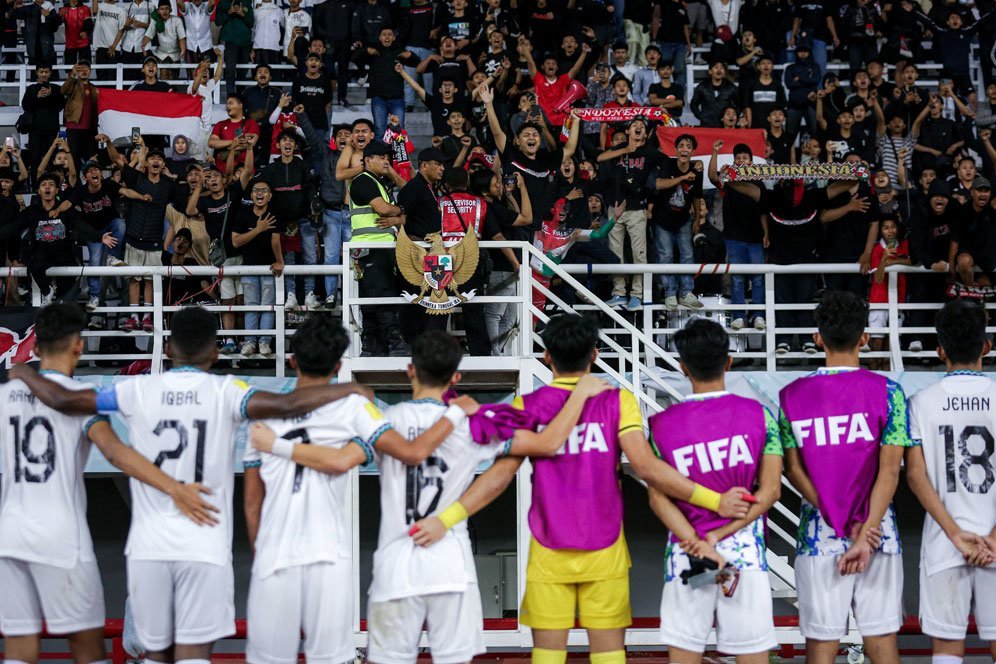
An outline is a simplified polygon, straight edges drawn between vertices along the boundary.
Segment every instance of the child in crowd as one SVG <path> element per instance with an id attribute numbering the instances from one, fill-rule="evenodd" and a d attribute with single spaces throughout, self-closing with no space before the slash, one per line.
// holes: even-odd
<path id="1" fill-rule="evenodd" d="M 871 253 L 871 285 L 869 301 L 870 305 L 886 305 L 888 301 L 888 276 L 884 268 L 894 265 L 911 265 L 908 243 L 907 239 L 900 239 L 898 222 L 894 217 L 882 218 L 879 230 L 880 238 Z M 874 331 L 874 328 L 888 328 L 888 310 L 884 308 L 872 308 L 869 313 L 868 326 L 871 330 L 870 335 L 870 346 L 873 351 L 889 350 L 889 344 L 885 333 Z M 901 305 L 906 299 L 906 275 L 899 274 L 897 286 L 897 300 Z M 874 370 L 889 370 L 890 364 L 888 359 L 876 358 L 870 361 L 870 368 Z M 900 313 L 900 324 L 903 315 Z"/>

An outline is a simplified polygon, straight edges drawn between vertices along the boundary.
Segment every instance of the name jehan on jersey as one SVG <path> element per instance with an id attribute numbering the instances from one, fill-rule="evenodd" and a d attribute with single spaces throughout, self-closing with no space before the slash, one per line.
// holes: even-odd
<path id="1" fill-rule="evenodd" d="M 962 397 L 948 397 L 945 404 L 942 409 L 944 411 L 990 411 L 990 399 L 987 397 L 971 396 L 964 396 Z"/>

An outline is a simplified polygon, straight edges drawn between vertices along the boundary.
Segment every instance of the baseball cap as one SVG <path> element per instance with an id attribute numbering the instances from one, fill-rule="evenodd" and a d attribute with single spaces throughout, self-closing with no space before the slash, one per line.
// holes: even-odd
<path id="1" fill-rule="evenodd" d="M 375 140 L 366 145 L 363 151 L 364 157 L 377 156 L 390 156 L 392 152 L 391 148 L 386 144 L 384 142 Z"/>
<path id="2" fill-rule="evenodd" d="M 440 163 L 445 163 L 446 161 L 444 153 L 440 149 L 431 147 L 421 150 L 418 156 L 419 164 L 434 161 Z"/>
<path id="3" fill-rule="evenodd" d="M 991 184 L 989 180 L 983 177 L 976 177 L 972 183 L 972 189 L 992 189 Z"/>
<path id="4" fill-rule="evenodd" d="M 152 148 L 148 150 L 146 157 L 147 159 L 152 157 L 157 156 L 165 160 L 165 155 L 164 151 L 160 148 Z"/>
<path id="5" fill-rule="evenodd" d="M 94 160 L 87 160 L 82 166 L 80 172 L 84 173 L 91 168 L 97 168 L 99 171 L 101 168 L 98 162 Z"/>
<path id="6" fill-rule="evenodd" d="M 179 238 L 184 237 L 191 242 L 193 241 L 192 232 L 189 228 L 182 228 L 177 230 L 175 234 L 175 238 Z"/>
<path id="7" fill-rule="evenodd" d="M 143 67 L 150 62 L 155 62 L 158 66 L 158 60 L 155 56 L 149 55 L 143 60 L 142 65 Z"/>

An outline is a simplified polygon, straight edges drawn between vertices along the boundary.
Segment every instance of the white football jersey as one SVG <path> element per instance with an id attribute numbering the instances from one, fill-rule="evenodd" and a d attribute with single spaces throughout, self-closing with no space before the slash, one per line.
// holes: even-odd
<path id="1" fill-rule="evenodd" d="M 461 497 L 472 482 L 478 465 L 506 453 L 508 442 L 480 445 L 472 440 L 468 421 L 463 421 L 420 466 L 410 466 L 388 455 L 374 452 L 380 471 L 381 519 L 377 551 L 374 556 L 373 581 L 369 592 L 371 600 L 377 602 L 417 595 L 463 591 L 469 583 L 476 583 L 476 572 L 465 521 L 455 525 L 441 541 L 428 547 L 416 546 L 408 533 L 412 525 L 424 517 L 436 515 Z M 413 440 L 437 422 L 444 414 L 446 406 L 433 398 L 399 403 L 385 412 L 390 423 L 404 437 Z"/>
<path id="2" fill-rule="evenodd" d="M 136 560 L 195 561 L 221 565 L 230 563 L 233 521 L 234 451 L 241 422 L 245 419 L 248 400 L 254 390 L 236 377 L 210 374 L 197 369 L 184 367 L 160 374 L 137 377 L 114 384 L 117 408 L 127 423 L 131 446 L 172 478 L 186 483 L 197 482 L 206 485 L 213 493 L 205 499 L 219 508 L 218 524 L 212 527 L 198 525 L 179 512 L 169 496 L 134 479 L 130 481 L 133 514 L 125 554 Z"/>
<path id="3" fill-rule="evenodd" d="M 985 375 L 973 372 L 957 372 L 918 392 L 909 400 L 909 418 L 912 438 L 922 444 L 929 479 L 940 497 L 946 509 L 962 529 L 984 535 L 988 534 L 996 523 L 996 483 L 994 439 L 996 432 L 996 384 Z M 944 569 L 964 564 L 964 559 L 933 518 L 926 514 L 921 551 L 921 560 L 928 575 Z"/>
<path id="4" fill-rule="evenodd" d="M 265 577 L 283 568 L 350 558 L 351 552 L 351 522 L 347 474 L 332 475 L 302 466 L 282 457 L 260 452 L 248 445 L 244 459 L 246 467 L 259 466 L 265 490 L 261 521 L 255 545 L 253 573 Z M 378 408 L 362 395 L 351 395 L 346 398 L 331 402 L 301 417 L 265 421 L 281 439 L 339 449 L 354 441 L 365 449 L 372 461 L 372 445 L 390 426 Z"/>
<path id="5" fill-rule="evenodd" d="M 93 416 L 66 415 L 49 408 L 36 399 L 23 381 L 15 380 L 0 386 L 0 402 L 3 406 L 3 416 L 0 422 L 0 452 L 4 474 L 0 496 L 0 556 L 70 569 L 79 563 L 96 561 L 86 517 L 86 497 L 83 475 L 92 444 L 86 434 L 90 426 L 100 418 Z M 93 386 L 78 382 L 58 372 L 44 371 L 48 378 L 71 390 L 92 390 Z"/>

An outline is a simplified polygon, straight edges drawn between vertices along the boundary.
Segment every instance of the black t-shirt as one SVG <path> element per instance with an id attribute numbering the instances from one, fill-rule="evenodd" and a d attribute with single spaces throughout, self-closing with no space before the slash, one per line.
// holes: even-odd
<path id="1" fill-rule="evenodd" d="M 467 116 L 467 106 L 465 97 L 458 93 L 454 95 L 453 101 L 448 103 L 444 101 L 441 95 L 435 95 L 427 94 L 424 101 L 430 113 L 433 127 L 433 135 L 438 136 L 446 136 L 450 134 L 450 128 L 448 124 L 448 118 L 451 110 L 459 110 Z"/>
<path id="2" fill-rule="evenodd" d="M 987 206 L 977 213 L 970 202 L 956 208 L 958 212 L 957 216 L 958 222 L 952 232 L 951 240 L 958 242 L 958 253 L 966 253 L 972 256 L 976 265 L 986 272 L 996 271 L 996 222 L 996 215 L 991 207 Z M 955 203 L 949 203 L 949 208 Z"/>
<path id="3" fill-rule="evenodd" d="M 723 237 L 728 240 L 751 243 L 761 243 L 764 234 L 761 222 L 761 217 L 764 212 L 764 202 L 767 191 L 763 185 L 757 185 L 760 190 L 761 197 L 759 202 L 755 202 L 753 198 L 736 190 L 732 187 L 727 187 L 723 192 Z M 754 186 L 748 182 L 748 186 Z"/>
<path id="4" fill-rule="evenodd" d="M 202 300 L 199 296 L 203 290 L 201 283 L 202 277 L 189 275 L 183 270 L 174 270 L 167 280 L 166 289 L 168 304 L 172 305 L 181 304 L 188 304 Z M 194 267 L 199 265 L 195 259 L 187 254 L 182 263 L 183 267 Z M 168 263 L 175 267 L 177 263 Z"/>
<path id="5" fill-rule="evenodd" d="M 314 80 L 302 74 L 295 78 L 292 87 L 291 95 L 294 101 L 304 106 L 306 115 L 315 128 L 327 129 L 329 127 L 326 106 L 333 100 L 333 86 L 330 76 L 320 76 Z"/>
<path id="6" fill-rule="evenodd" d="M 685 28 L 689 23 L 686 9 L 680 0 L 658 0 L 655 4 L 660 7 L 660 25 L 655 39 L 652 35 L 652 41 L 660 43 L 675 43 L 682 44 L 686 43 Z"/>
<path id="7" fill-rule="evenodd" d="M 509 239 L 514 235 L 514 223 L 519 215 L 500 202 L 488 201 L 488 217 L 493 219 L 495 226 L 495 232 L 500 232 L 504 238 Z M 500 249 L 492 249 L 491 254 L 494 272 L 512 272 L 512 266 Z M 517 250 L 516 255 L 521 259 Z"/>
<path id="8" fill-rule="evenodd" d="M 276 262 L 271 242 L 271 236 L 280 231 L 277 229 L 264 231 L 253 238 L 249 243 L 242 246 L 241 250 L 245 265 L 270 265 Z M 251 205 L 233 207 L 229 223 L 231 234 L 241 234 L 249 232 L 254 229 L 259 218 Z M 268 208 L 260 217 L 272 213 Z"/>
<path id="9" fill-rule="evenodd" d="M 206 232 L 211 240 L 219 239 L 226 224 L 226 214 L 228 218 L 226 231 L 231 231 L 236 210 L 231 206 L 244 207 L 241 201 L 243 190 L 241 183 L 236 181 L 220 199 L 214 199 L 209 195 L 203 196 L 198 200 L 197 207 L 198 212 L 204 219 Z M 227 256 L 241 255 L 241 251 L 234 248 L 231 243 L 231 233 L 225 232 L 224 242 Z"/>
<path id="10" fill-rule="evenodd" d="M 162 174 L 157 182 L 152 182 L 147 175 L 136 170 L 127 164 L 122 170 L 122 178 L 126 186 L 142 195 L 149 194 L 152 198 L 151 202 L 131 200 L 130 213 L 126 221 L 126 234 L 127 242 L 136 248 L 144 250 L 160 250 L 163 237 L 163 222 L 167 205 L 174 198 L 175 181 Z"/>
<path id="11" fill-rule="evenodd" d="M 530 159 L 514 145 L 513 139 L 509 137 L 502 157 L 503 171 L 507 176 L 517 172 L 522 175 L 529 196 L 533 214 L 532 230 L 538 230 L 544 212 L 552 209 L 556 193 L 555 189 L 551 186 L 551 180 L 559 168 L 563 160 L 563 149 L 558 149 L 551 151 L 542 147 L 538 152 L 536 158 Z M 520 227 L 516 232 L 515 240 L 524 239 L 529 240 L 527 227 Z M 524 233 L 527 234 L 525 238 L 518 237 Z"/>
<path id="12" fill-rule="evenodd" d="M 820 0 L 804 0 L 795 6 L 795 17 L 801 20 L 797 41 L 807 37 L 812 40 L 830 41 L 830 36 L 826 21 L 827 13 L 824 2 Z"/>
<path id="13" fill-rule="evenodd" d="M 768 115 L 773 108 L 786 108 L 786 100 L 783 86 L 780 80 L 774 78 L 767 84 L 763 83 L 759 77 L 742 86 L 742 106 L 751 108 L 752 128 L 764 128 L 768 126 Z"/>
<path id="14" fill-rule="evenodd" d="M 406 217 L 404 229 L 411 237 L 423 237 L 430 233 L 441 231 L 441 218 L 438 200 L 430 185 L 421 174 L 417 174 L 399 191 L 397 203 L 405 211 Z"/>
<path id="15" fill-rule="evenodd" d="M 665 88 L 661 83 L 655 83 L 651 84 L 648 90 L 648 99 L 650 95 L 655 95 L 663 99 L 665 99 L 670 96 L 674 97 L 676 99 L 684 99 L 685 95 L 685 90 L 683 86 L 672 81 L 669 86 Z"/>
<path id="16" fill-rule="evenodd" d="M 624 155 L 615 160 L 614 169 L 614 179 L 615 190 L 612 197 L 612 202 L 625 201 L 627 210 L 636 210 L 646 207 L 648 193 L 646 187 L 647 176 L 658 164 L 664 156 L 657 148 L 644 144 L 633 153 Z"/>
<path id="17" fill-rule="evenodd" d="M 147 84 L 144 80 L 134 84 L 130 90 L 137 91 L 162 92 L 171 92 L 171 87 L 166 81 L 158 80 L 153 84 Z"/>
<path id="18" fill-rule="evenodd" d="M 102 231 L 112 221 L 118 217 L 117 207 L 119 194 L 121 186 L 110 178 L 103 180 L 101 187 L 96 193 L 90 192 L 87 184 L 83 183 L 75 189 L 70 198 L 74 206 L 80 213 L 84 222 L 95 231 Z"/>
<path id="19" fill-rule="evenodd" d="M 875 204 L 866 212 L 849 212 L 837 220 L 824 224 L 825 234 L 825 247 L 822 253 L 826 262 L 847 262 L 856 261 L 863 253 L 867 242 L 869 226 L 875 219 Z M 849 203 L 851 195 L 848 191 L 828 201 L 827 209 L 839 208 Z M 874 203 L 875 200 L 867 183 L 861 183 L 858 188 L 857 195 Z"/>
<path id="20" fill-rule="evenodd" d="M 794 141 L 791 135 L 783 129 L 781 136 L 775 136 L 770 130 L 768 126 L 767 138 L 772 148 L 772 159 L 774 163 L 786 164 L 790 162 L 791 156 L 791 151 Z"/>
<path id="21" fill-rule="evenodd" d="M 653 221 L 667 231 L 675 232 L 691 220 L 691 210 L 694 199 L 702 197 L 703 175 L 698 171 L 694 180 L 681 182 L 671 188 L 657 191 L 654 198 Z M 657 177 L 661 179 L 668 179 L 678 177 L 694 171 L 691 162 L 687 171 L 681 171 L 675 158 L 665 158 L 661 164 Z"/>
<path id="22" fill-rule="evenodd" d="M 827 206 L 826 189 L 803 189 L 803 184 L 792 181 L 777 183 L 765 198 L 769 215 L 769 233 L 770 245 L 767 257 L 772 264 L 794 264 L 815 262 L 815 254 L 820 241 L 820 223 L 818 216 L 819 210 Z"/>
<path id="23" fill-rule="evenodd" d="M 464 63 L 453 58 L 444 58 L 442 62 L 431 61 L 426 68 L 426 73 L 431 74 L 433 78 L 433 85 L 436 91 L 443 80 L 449 80 L 454 82 L 459 90 L 466 89 L 467 68 Z"/>

